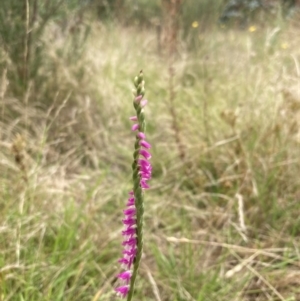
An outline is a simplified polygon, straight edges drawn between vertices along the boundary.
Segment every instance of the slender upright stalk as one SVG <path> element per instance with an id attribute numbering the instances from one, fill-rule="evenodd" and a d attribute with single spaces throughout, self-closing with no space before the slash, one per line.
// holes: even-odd
<path id="1" fill-rule="evenodd" d="M 144 190 L 149 188 L 147 181 L 151 179 L 152 167 L 149 161 L 151 156 L 147 149 L 151 148 L 151 146 L 145 139 L 145 119 L 143 109 L 147 102 L 147 100 L 142 100 L 145 93 L 143 75 L 142 71 L 134 80 L 135 87 L 133 105 L 137 114 L 129 119 L 136 122 L 132 127 L 132 131 L 137 131 L 134 147 L 132 170 L 133 189 L 129 193 L 129 198 L 127 203 L 127 207 L 124 211 L 125 218 L 123 222 L 125 229 L 122 233 L 124 237 L 123 245 L 124 247 L 123 254 L 124 256 L 119 261 L 122 265 L 125 271 L 116 276 L 123 281 L 122 286 L 116 288 L 116 291 L 119 296 L 125 298 L 127 295 L 127 301 L 131 301 L 133 296 L 135 282 L 143 250 L 143 226 L 144 204 Z"/>

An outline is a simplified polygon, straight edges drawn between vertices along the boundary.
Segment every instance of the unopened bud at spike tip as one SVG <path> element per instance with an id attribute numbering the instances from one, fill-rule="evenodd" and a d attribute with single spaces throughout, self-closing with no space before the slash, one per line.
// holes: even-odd
<path id="1" fill-rule="evenodd" d="M 143 73 L 141 70 L 140 73 L 138 77 L 138 81 L 140 84 L 143 80 Z"/>

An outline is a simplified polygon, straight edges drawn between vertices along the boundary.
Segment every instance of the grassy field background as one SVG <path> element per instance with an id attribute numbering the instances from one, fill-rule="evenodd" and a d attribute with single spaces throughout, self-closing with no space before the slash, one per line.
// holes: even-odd
<path id="1" fill-rule="evenodd" d="M 148 102 L 145 112 L 147 120 L 147 136 L 152 145 L 153 178 L 145 199 L 145 245 L 134 300 L 179 301 L 210 301 L 300 300 L 300 190 L 299 185 L 300 163 L 300 81 L 300 35 L 295 20 L 248 24 L 243 28 L 222 26 L 216 22 L 206 28 L 199 18 L 190 22 L 184 39 L 179 39 L 174 59 L 173 96 L 170 101 L 170 78 L 168 58 L 163 48 L 159 54 L 156 26 L 126 26 L 113 22 L 90 22 L 87 39 L 81 27 L 73 34 L 63 32 L 53 23 L 49 23 L 39 41 L 44 44 L 43 62 L 37 74 L 23 86 L 13 77 L 16 68 L 5 48 L 1 48 L 0 131 L 0 301 L 95 301 L 116 300 L 114 291 L 121 253 L 122 213 L 131 184 L 130 172 L 134 139 L 129 118 L 133 115 L 132 98 L 132 79 L 143 68 Z M 174 111 L 177 119 L 177 129 L 174 133 Z M 185 155 L 180 157 L 180 146 Z"/>

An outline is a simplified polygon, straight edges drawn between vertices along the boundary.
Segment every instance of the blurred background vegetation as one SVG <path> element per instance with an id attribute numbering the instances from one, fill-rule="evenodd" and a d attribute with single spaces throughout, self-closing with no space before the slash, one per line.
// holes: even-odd
<path id="1" fill-rule="evenodd" d="M 300 225 L 299 152 L 300 132 L 299 1 L 292 0 L 23 0 L 1 0 L 0 8 L 0 301 L 17 300 L 44 301 L 86 301 L 115 300 L 116 277 L 120 268 L 117 261 L 121 254 L 122 211 L 130 188 L 130 174 L 133 140 L 129 118 L 133 113 L 131 90 L 133 77 L 143 68 L 149 104 L 146 109 L 148 139 L 153 146 L 153 173 L 152 188 L 146 193 L 145 216 L 145 252 L 137 283 L 136 300 L 168 301 L 172 300 L 213 301 L 300 300 Z"/>

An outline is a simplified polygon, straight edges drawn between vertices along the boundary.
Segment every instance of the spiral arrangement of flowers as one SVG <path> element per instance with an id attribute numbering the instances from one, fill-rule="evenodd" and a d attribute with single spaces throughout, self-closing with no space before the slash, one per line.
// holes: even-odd
<path id="1" fill-rule="evenodd" d="M 142 254 L 143 246 L 143 236 L 144 190 L 149 188 L 148 182 L 151 178 L 152 168 L 150 161 L 151 157 L 149 150 L 152 146 L 146 141 L 145 128 L 144 108 L 147 103 L 147 100 L 143 99 L 145 92 L 142 70 L 139 75 L 134 80 L 135 90 L 133 91 L 134 95 L 133 105 L 137 114 L 129 118 L 134 122 L 132 127 L 132 131 L 136 132 L 136 139 L 134 147 L 132 169 L 133 189 L 129 192 L 129 196 L 124 214 L 125 218 L 123 219 L 124 229 L 122 233 L 124 240 L 122 244 L 123 246 L 123 257 L 118 261 L 122 264 L 123 271 L 117 277 L 121 280 L 121 285 L 115 289 L 118 295 L 123 298 L 127 297 L 127 301 L 132 299 L 135 281 Z"/>

